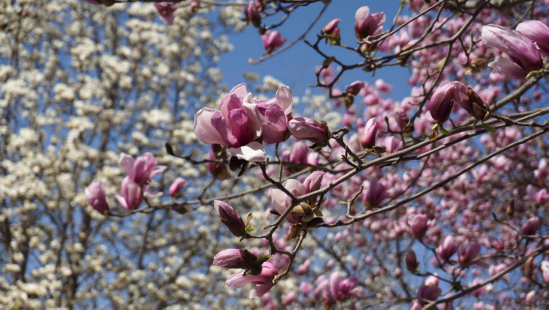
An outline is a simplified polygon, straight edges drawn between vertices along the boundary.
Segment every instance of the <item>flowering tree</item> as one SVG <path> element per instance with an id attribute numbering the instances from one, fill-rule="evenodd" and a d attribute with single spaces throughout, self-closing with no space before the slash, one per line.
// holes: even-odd
<path id="1" fill-rule="evenodd" d="M 395 17 L 351 1 L 336 5 L 356 5 L 356 16 L 340 16 L 313 33 L 318 20 L 337 1 L 321 0 L 181 1 L 72 0 L 7 2 L 2 6 L 0 132 L 0 250 L 0 304 L 10 308 L 96 307 L 117 308 L 220 308 L 225 307 L 306 308 L 389 307 L 504 309 L 526 308 L 541 309 L 549 307 L 549 188 L 548 148 L 549 16 L 546 2 L 517 0 L 402 1 Z M 324 60 L 310 77 L 314 93 L 300 96 L 282 83 L 267 76 L 260 84 L 254 74 L 246 73 L 246 82 L 227 89 L 217 62 L 233 48 L 226 34 L 247 27 L 256 27 L 266 52 L 251 62 L 273 61 L 301 41 Z M 370 77 L 387 67 L 402 67 L 412 88 L 406 98 L 391 98 L 392 83 Z M 277 30 L 299 10 L 321 9 L 303 33 L 287 37 Z M 361 71 L 363 78 L 346 86 L 343 81 L 353 71 Z M 354 20 L 354 33 L 339 26 L 343 20 Z M 351 56 L 332 56 L 337 51 Z"/>

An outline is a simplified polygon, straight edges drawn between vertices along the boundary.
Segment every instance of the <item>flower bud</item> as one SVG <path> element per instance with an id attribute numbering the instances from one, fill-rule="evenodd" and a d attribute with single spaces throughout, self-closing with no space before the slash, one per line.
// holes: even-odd
<path id="1" fill-rule="evenodd" d="M 481 247 L 479 243 L 473 241 L 467 244 L 464 244 L 466 243 L 460 245 L 458 251 L 458 260 L 460 264 L 465 266 L 471 263 L 480 253 Z"/>
<path id="2" fill-rule="evenodd" d="M 356 96 L 364 87 L 364 83 L 360 81 L 356 81 L 346 88 L 345 94 L 350 95 Z"/>
<path id="3" fill-rule="evenodd" d="M 290 162 L 298 164 L 302 164 L 306 163 L 309 150 L 308 149 L 307 145 L 303 142 L 299 142 L 295 143 L 290 154 L 289 159 Z"/>
<path id="4" fill-rule="evenodd" d="M 366 125 L 363 130 L 362 133 L 360 140 L 361 146 L 364 148 L 370 148 L 374 146 L 375 146 L 377 132 L 378 130 L 378 125 L 374 118 L 371 118 L 366 124 Z"/>
<path id="5" fill-rule="evenodd" d="M 256 27 L 260 27 L 261 23 L 261 17 L 259 13 L 259 8 L 256 4 L 254 0 L 251 0 L 244 10 L 245 17 L 245 21 L 250 22 Z"/>
<path id="6" fill-rule="evenodd" d="M 167 2 L 160 2 L 154 3 L 154 5 L 157 9 L 161 19 L 165 23 L 169 25 L 172 25 L 174 21 L 174 13 L 177 9 L 179 7 L 179 3 L 172 3 L 165 1 Z"/>
<path id="7" fill-rule="evenodd" d="M 122 207 L 128 210 L 134 210 L 138 208 L 141 204 L 143 200 L 143 189 L 140 185 L 135 182 L 127 175 L 123 180 L 121 185 L 122 189 L 122 196 L 116 195 L 115 197 Z"/>
<path id="8" fill-rule="evenodd" d="M 356 11 L 355 18 L 355 33 L 356 37 L 360 40 L 367 38 L 368 36 L 372 36 L 380 34 L 382 30 L 385 19 L 385 15 L 383 12 L 375 13 L 370 15 L 369 6 L 363 6 Z"/>
<path id="9" fill-rule="evenodd" d="M 106 200 L 106 194 L 104 186 L 101 181 L 97 180 L 93 180 L 91 184 L 85 189 L 85 194 L 88 202 L 94 209 L 102 214 L 104 214 L 109 210 L 109 206 Z"/>
<path id="10" fill-rule="evenodd" d="M 286 41 L 286 39 L 282 37 L 278 31 L 267 31 L 266 33 L 262 35 L 262 37 L 263 45 L 268 54 L 272 53 L 274 50 L 282 46 Z"/>
<path id="11" fill-rule="evenodd" d="M 418 300 L 421 305 L 424 305 L 428 303 L 428 301 L 433 301 L 437 299 L 440 295 L 442 293 L 441 289 L 437 286 L 428 286 L 424 284 L 422 284 L 418 290 L 417 292 L 417 296 Z"/>
<path id="12" fill-rule="evenodd" d="M 222 223 L 226 225 L 229 230 L 234 236 L 239 237 L 245 232 L 246 227 L 242 219 L 236 211 L 228 204 L 222 201 L 216 200 L 215 199 L 214 204 L 215 209 L 218 211 Z"/>
<path id="13" fill-rule="evenodd" d="M 427 229 L 427 226 L 428 218 L 426 214 L 418 214 L 420 215 L 415 215 L 412 221 L 411 227 L 411 233 L 414 237 L 419 239 L 420 238 L 424 235 Z"/>
<path id="14" fill-rule="evenodd" d="M 258 257 L 246 250 L 234 249 L 226 249 L 219 252 L 214 258 L 213 264 L 217 266 L 228 268 L 237 268 L 249 270 L 255 269 L 258 265 Z"/>
<path id="15" fill-rule="evenodd" d="M 324 27 L 322 31 L 322 35 L 329 39 L 330 39 L 330 43 L 333 45 L 341 43 L 340 42 L 340 30 L 338 26 L 340 19 L 338 18 L 331 21 Z"/>
<path id="16" fill-rule="evenodd" d="M 443 243 L 437 249 L 437 253 L 440 258 L 445 261 L 446 261 L 452 257 L 456 252 L 458 250 L 458 246 L 455 242 L 454 236 L 450 235 L 445 238 L 445 239 Z"/>
<path id="17" fill-rule="evenodd" d="M 525 300 L 524 302 L 526 306 L 530 306 L 534 300 L 536 292 L 534 289 L 526 294 Z"/>
<path id="18" fill-rule="evenodd" d="M 177 178 L 171 185 L 169 189 L 169 195 L 173 197 L 179 197 L 181 194 L 181 192 L 185 186 L 187 182 L 187 181 L 181 178 Z"/>
<path id="19" fill-rule="evenodd" d="M 410 249 L 411 250 L 408 250 L 405 260 L 407 268 L 410 272 L 415 273 L 417 269 L 419 266 L 416 255 L 414 251 Z"/>
<path id="20" fill-rule="evenodd" d="M 540 227 L 541 226 L 541 222 L 539 218 L 537 217 L 533 217 L 526 221 L 526 222 L 522 227 L 521 231 L 523 235 L 535 235 Z"/>
<path id="21" fill-rule="evenodd" d="M 305 180 L 303 184 L 307 193 L 309 193 L 317 190 L 321 188 L 321 183 L 325 173 L 321 171 L 316 171 L 312 173 L 305 179 Z"/>
<path id="22" fill-rule="evenodd" d="M 291 134 L 298 140 L 307 140 L 314 143 L 319 143 L 328 140 L 330 135 L 329 131 L 325 122 L 320 123 L 314 119 L 302 117 L 298 117 L 293 119 L 288 122 L 288 128 Z"/>
<path id="23" fill-rule="evenodd" d="M 452 82 L 446 82 L 440 85 L 435 91 L 431 97 L 428 108 L 432 118 L 436 121 L 442 123 L 447 121 L 452 111 L 453 104 L 456 102 L 461 105 L 463 102 L 468 100 L 467 89 L 465 85 L 460 82 L 454 81 Z"/>

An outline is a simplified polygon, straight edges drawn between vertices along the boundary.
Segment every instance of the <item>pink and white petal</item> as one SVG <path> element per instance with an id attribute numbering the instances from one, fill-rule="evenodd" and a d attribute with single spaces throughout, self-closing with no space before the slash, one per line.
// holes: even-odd
<path id="1" fill-rule="evenodd" d="M 292 93 L 288 86 L 283 85 L 278 88 L 278 89 L 275 96 L 276 100 L 276 104 L 280 107 L 281 107 L 284 112 L 285 115 L 291 114 L 292 110 Z"/>
<path id="2" fill-rule="evenodd" d="M 248 117 L 248 127 L 253 135 L 254 135 L 254 139 L 256 139 L 260 137 L 262 133 L 262 124 L 259 109 L 257 104 L 249 103 L 244 103 L 243 108 L 246 113 Z"/>
<path id="3" fill-rule="evenodd" d="M 252 282 L 253 281 L 252 276 L 244 276 L 244 270 L 242 271 L 237 273 L 228 278 L 225 283 L 228 287 L 233 288 L 240 288 Z"/>
<path id="4" fill-rule="evenodd" d="M 238 98 L 239 97 L 234 94 L 228 94 L 223 98 L 221 106 L 221 114 L 223 117 L 229 127 L 231 123 L 230 112 L 233 110 L 242 108 L 242 100 Z"/>
<path id="5" fill-rule="evenodd" d="M 218 133 L 221 138 L 222 143 L 218 143 L 226 147 L 236 147 L 240 146 L 238 139 L 233 134 L 221 115 L 220 112 L 219 114 L 213 115 L 211 119 L 211 123 L 214 129 Z"/>
<path id="6" fill-rule="evenodd" d="M 506 58 L 502 58 L 500 59 L 492 62 L 488 64 L 488 66 L 501 73 L 515 78 L 521 79 L 526 77 L 527 73 L 527 72 L 522 69 L 521 67 L 511 60 Z"/>
<path id="7" fill-rule="evenodd" d="M 167 166 L 157 166 L 151 170 L 150 177 L 151 178 L 158 174 L 160 174 L 166 170 L 167 168 Z"/>
<path id="8" fill-rule="evenodd" d="M 122 207 L 129 210 L 128 206 L 124 198 L 124 197 L 121 196 L 117 194 L 116 193 L 115 198 Z"/>
<path id="9" fill-rule="evenodd" d="M 234 156 L 240 159 L 252 162 L 265 162 L 266 153 L 264 148 L 259 142 L 253 141 L 247 145 L 237 148 L 229 148 L 229 152 Z"/>
<path id="10" fill-rule="evenodd" d="M 230 94 L 234 94 L 239 98 L 241 102 L 244 102 L 244 98 L 248 95 L 248 92 L 245 83 L 241 83 L 233 88 L 230 92 Z"/>
<path id="11" fill-rule="evenodd" d="M 215 115 L 221 116 L 221 113 L 219 111 L 208 108 L 203 108 L 196 113 L 194 119 L 194 131 L 197 139 L 203 143 L 208 144 L 220 144 L 226 146 L 221 136 L 212 123 L 212 117 Z"/>
<path id="12" fill-rule="evenodd" d="M 133 169 L 135 161 L 134 158 L 127 154 L 123 153 L 120 156 L 119 160 L 118 162 L 121 167 L 131 179 L 133 176 Z"/>
<path id="13" fill-rule="evenodd" d="M 270 289 L 275 285 L 271 283 L 267 283 L 269 284 L 264 284 L 256 285 L 250 292 L 249 298 L 259 298 L 266 294 L 266 293 L 270 291 Z"/>

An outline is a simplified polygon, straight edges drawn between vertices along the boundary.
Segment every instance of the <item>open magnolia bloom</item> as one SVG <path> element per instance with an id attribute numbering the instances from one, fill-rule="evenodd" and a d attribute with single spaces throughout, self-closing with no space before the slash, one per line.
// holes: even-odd
<path id="1" fill-rule="evenodd" d="M 265 261 L 262 265 L 262 272 L 258 275 L 246 275 L 245 270 L 231 276 L 225 283 L 228 287 L 235 288 L 240 288 L 250 283 L 254 284 L 255 287 L 251 290 L 249 297 L 252 298 L 259 298 L 266 294 L 275 284 L 273 282 L 274 277 L 279 274 L 276 268 L 273 264 Z"/>
<path id="2" fill-rule="evenodd" d="M 231 92 L 225 95 L 221 102 L 220 111 L 209 108 L 204 108 L 195 113 L 194 130 L 199 141 L 208 144 L 219 144 L 227 148 L 231 154 L 239 159 L 254 162 L 261 162 L 265 160 L 265 149 L 258 140 L 264 135 L 263 126 L 270 131 L 265 136 L 266 142 L 282 142 L 280 136 L 286 133 L 286 128 L 281 125 L 286 123 L 286 115 L 291 112 L 292 104 L 292 97 L 288 87 L 282 85 L 277 92 L 274 100 L 265 101 L 259 101 L 252 98 L 252 94 L 247 92 L 245 84 L 239 84 L 231 90 Z"/>

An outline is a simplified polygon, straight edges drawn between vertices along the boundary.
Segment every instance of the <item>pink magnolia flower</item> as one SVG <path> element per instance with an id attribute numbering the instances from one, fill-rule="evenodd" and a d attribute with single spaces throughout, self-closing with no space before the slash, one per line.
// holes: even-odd
<path id="1" fill-rule="evenodd" d="M 338 34 L 340 33 L 340 29 L 339 29 L 338 25 L 341 20 L 340 18 L 336 18 L 331 21 L 324 27 L 322 31 L 325 35 L 329 35 Z"/>
<path id="2" fill-rule="evenodd" d="M 262 35 L 262 37 L 263 45 L 268 54 L 269 53 L 280 47 L 286 42 L 286 38 L 283 38 L 278 31 L 267 31 L 266 33 Z"/>
<path id="3" fill-rule="evenodd" d="M 164 23 L 169 25 L 173 25 L 174 17 L 173 13 L 176 11 L 179 6 L 179 3 L 163 2 L 156 2 L 158 3 L 154 3 L 154 5 L 158 11 L 161 19 Z"/>
<path id="4" fill-rule="evenodd" d="M 410 272 L 415 272 L 419 266 L 415 252 L 411 249 L 409 250 L 408 250 L 405 260 L 407 268 Z"/>
<path id="5" fill-rule="evenodd" d="M 152 177 L 163 172 L 167 167 L 165 166 L 156 166 L 157 162 L 156 158 L 150 153 L 146 153 L 136 159 L 124 153 L 122 153 L 119 160 L 119 164 L 126 173 L 130 179 L 140 186 L 148 185 L 150 182 Z"/>
<path id="6" fill-rule="evenodd" d="M 334 300 L 338 301 L 350 296 L 357 297 L 362 297 L 362 290 L 360 290 L 360 287 L 357 287 L 358 283 L 358 278 L 354 277 L 344 278 L 344 280 L 341 276 L 337 271 L 331 274 L 329 282 L 329 286 L 330 292 Z"/>
<path id="7" fill-rule="evenodd" d="M 245 21 L 250 22 L 256 27 L 259 27 L 261 23 L 261 17 L 259 11 L 261 7 L 261 5 L 258 1 L 250 0 L 249 4 L 248 4 L 244 10 L 245 17 Z"/>
<path id="8" fill-rule="evenodd" d="M 364 191 L 363 198 L 371 207 L 376 206 L 380 204 L 386 197 L 386 189 L 384 185 L 378 181 L 378 179 L 374 177 L 369 180 L 364 182 Z"/>
<path id="9" fill-rule="evenodd" d="M 412 236 L 416 238 L 421 238 L 425 233 L 427 229 L 427 226 L 428 218 L 426 214 L 417 214 L 419 215 L 415 215 L 413 219 L 410 227 Z"/>
<path id="10" fill-rule="evenodd" d="M 316 171 L 312 173 L 305 179 L 305 180 L 303 184 L 307 193 L 315 191 L 320 189 L 321 187 L 321 183 L 325 173 L 321 171 Z"/>
<path id="11" fill-rule="evenodd" d="M 116 194 L 115 197 L 122 207 L 128 210 L 135 210 L 140 206 L 143 201 L 143 194 L 146 190 L 147 186 L 142 186 L 135 182 L 130 176 L 126 176 L 123 180 L 121 185 L 122 189 L 122 196 Z"/>
<path id="12" fill-rule="evenodd" d="M 438 247 L 436 251 L 438 256 L 443 260 L 446 261 L 452 257 L 456 252 L 458 250 L 458 246 L 455 241 L 454 236 L 450 235 L 445 238 L 443 243 Z"/>
<path id="13" fill-rule="evenodd" d="M 237 237 L 241 236 L 243 234 L 246 227 L 242 219 L 239 214 L 235 211 L 233 207 L 228 204 L 224 202 L 219 200 L 214 200 L 214 207 L 219 214 L 222 223 L 226 225 L 230 232 Z"/>
<path id="14" fill-rule="evenodd" d="M 378 125 L 374 118 L 372 118 L 368 120 L 368 121 L 362 132 L 360 140 L 361 146 L 364 148 L 370 148 L 374 146 L 375 146 L 377 132 L 378 130 Z"/>
<path id="15" fill-rule="evenodd" d="M 522 34 L 517 31 L 512 30 L 508 28 L 497 25 L 487 25 L 482 27 L 482 38 L 486 46 L 498 49 L 506 54 L 511 58 L 502 58 L 492 62 L 488 66 L 503 74 L 517 78 L 524 78 L 528 73 L 541 67 L 543 63 L 539 51 L 533 43 L 527 39 L 523 39 Z"/>
<path id="16" fill-rule="evenodd" d="M 389 154 L 400 151 L 403 147 L 403 143 L 401 139 L 398 137 L 393 136 L 389 136 L 384 139 L 384 145 L 387 152 Z"/>
<path id="17" fill-rule="evenodd" d="M 203 108 L 196 113 L 194 119 L 194 129 L 197 139 L 206 144 L 219 144 L 227 148 L 232 155 L 242 160 L 260 162 L 264 161 L 265 157 L 265 150 L 261 144 L 255 140 L 259 138 L 262 133 L 262 129 L 260 113 L 257 104 L 252 102 L 251 94 L 247 93 L 245 84 L 240 84 L 232 89 L 230 93 L 225 95 L 221 102 L 221 111 L 214 110 L 209 108 Z"/>
<path id="18" fill-rule="evenodd" d="M 463 106 L 466 105 L 469 97 L 467 94 L 467 87 L 463 83 L 456 81 L 452 82 L 446 82 L 442 84 L 436 89 L 431 97 L 428 108 L 432 118 L 436 121 L 442 123 L 448 120 L 455 102 Z"/>
<path id="19" fill-rule="evenodd" d="M 309 118 L 302 117 L 298 117 L 293 119 L 288 122 L 288 129 L 293 136 L 298 140 L 307 140 L 314 143 L 324 142 L 324 141 L 328 140 L 329 136 L 326 126 L 313 119 Z"/>
<path id="20" fill-rule="evenodd" d="M 177 197 L 181 195 L 181 192 L 185 186 L 187 182 L 185 179 L 180 178 L 176 178 L 169 188 L 169 195 L 173 197 Z"/>
<path id="21" fill-rule="evenodd" d="M 458 249 L 458 261 L 461 265 L 466 266 L 468 265 L 475 260 L 480 253 L 481 249 L 481 245 L 478 243 L 473 241 L 473 242 L 461 244 Z"/>
<path id="22" fill-rule="evenodd" d="M 266 294 L 274 285 L 273 281 L 274 277 L 278 274 L 278 272 L 274 265 L 268 262 L 264 262 L 262 265 L 262 269 L 260 275 L 244 275 L 245 271 L 244 270 L 230 277 L 225 283 L 228 287 L 233 288 L 240 288 L 250 283 L 254 284 L 254 287 L 250 293 L 249 298 L 259 298 Z"/>
<path id="23" fill-rule="evenodd" d="M 549 56 L 549 27 L 540 21 L 534 20 L 531 20 L 520 23 L 517 27 L 516 30 L 522 34 L 535 43 L 543 54 Z"/>
<path id="24" fill-rule="evenodd" d="M 385 19 L 385 14 L 382 12 L 370 14 L 369 7 L 367 6 L 363 6 L 356 11 L 355 18 L 355 33 L 356 37 L 360 40 L 365 38 L 371 36 L 377 35 L 381 33 Z"/>
<path id="25" fill-rule="evenodd" d="M 437 299 L 443 291 L 437 286 L 430 286 L 423 284 L 418 288 L 417 295 L 418 300 L 421 305 L 426 305 L 429 301 L 433 301 Z"/>
<path id="26" fill-rule="evenodd" d="M 104 214 L 109 210 L 109 206 L 106 197 L 106 192 L 104 186 L 101 181 L 97 180 L 93 180 L 91 184 L 85 189 L 85 194 L 88 202 L 94 209 L 102 214 Z"/>

